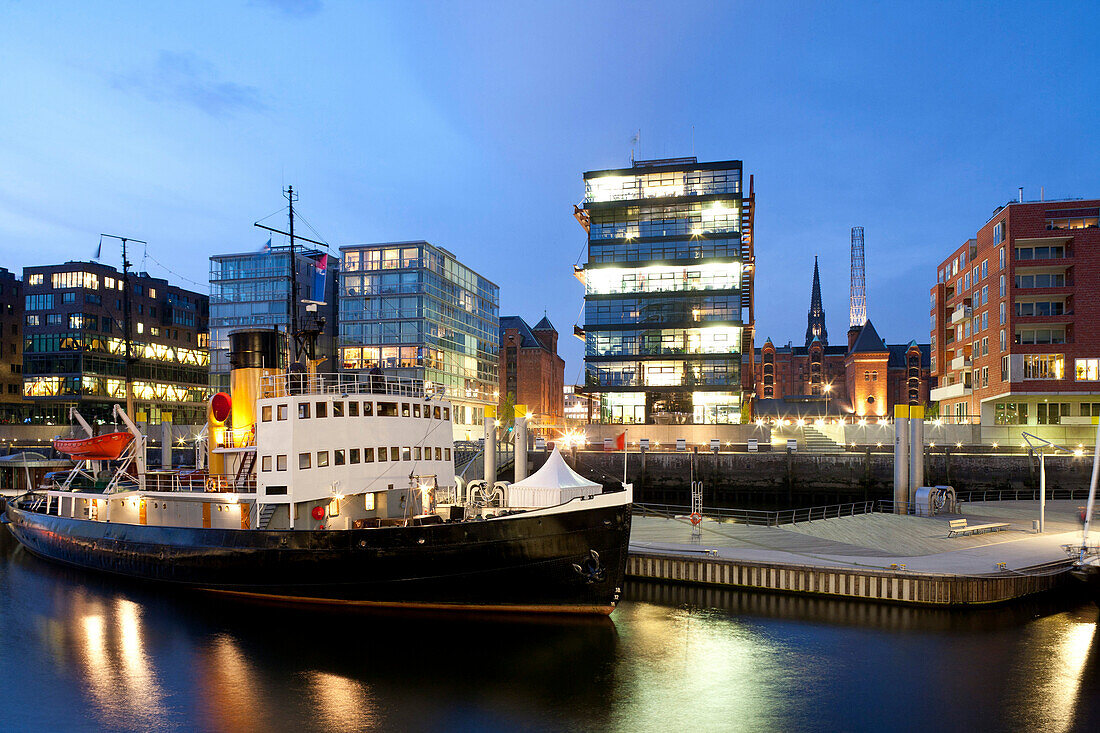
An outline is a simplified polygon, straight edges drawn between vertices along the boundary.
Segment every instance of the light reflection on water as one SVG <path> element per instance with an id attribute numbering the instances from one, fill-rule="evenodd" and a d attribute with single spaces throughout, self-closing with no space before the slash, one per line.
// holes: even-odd
<path id="1" fill-rule="evenodd" d="M 1095 638 L 1097 611 L 1090 603 L 1059 597 L 982 610 L 955 612 L 662 585 L 630 585 L 624 605 L 609 619 L 541 619 L 534 622 L 430 616 L 331 614 L 251 605 L 115 581 L 43 563 L 16 549 L 6 535 L 0 541 L 0 675 L 8 690 L 3 728 L 38 730 L 410 730 L 605 730 L 669 732 L 673 730 L 926 730 L 969 727 L 980 730 L 1082 730 L 1100 722 L 1100 641 Z"/>

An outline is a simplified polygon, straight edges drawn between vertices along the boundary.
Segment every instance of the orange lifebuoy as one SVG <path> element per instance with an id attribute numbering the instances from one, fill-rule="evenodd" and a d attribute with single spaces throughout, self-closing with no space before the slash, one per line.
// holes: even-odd
<path id="1" fill-rule="evenodd" d="M 702 519 L 701 514 L 697 513 L 692 513 L 689 517 L 689 519 L 693 525 L 697 525 L 701 523 Z"/>
<path id="2" fill-rule="evenodd" d="M 312 509 L 311 514 L 314 519 L 319 521 L 325 518 L 325 510 L 323 506 L 316 506 Z"/>

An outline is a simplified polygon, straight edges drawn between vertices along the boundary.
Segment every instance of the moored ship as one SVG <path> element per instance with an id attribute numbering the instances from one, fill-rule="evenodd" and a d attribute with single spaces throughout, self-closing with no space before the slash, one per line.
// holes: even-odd
<path id="1" fill-rule="evenodd" d="M 610 613 L 618 601 L 626 565 L 631 503 L 630 486 L 611 494 L 573 474 L 557 452 L 550 456 L 547 477 L 569 471 L 569 490 L 515 491 L 527 506 L 515 506 L 507 484 L 463 485 L 454 472 L 450 405 L 444 395 L 417 381 L 376 375 L 328 375 L 278 370 L 281 334 L 271 331 L 248 331 L 231 334 L 231 394 L 219 393 L 211 400 L 206 469 L 174 472 L 147 472 L 144 467 L 145 438 L 119 409 L 128 439 L 57 441 L 79 462 L 65 482 L 9 501 L 4 519 L 18 541 L 37 556 L 79 567 L 208 590 L 279 601 L 372 606 L 406 606 L 536 612 Z M 110 476 L 102 493 L 75 479 L 81 474 L 95 479 Z M 106 455 L 125 442 L 112 471 L 101 468 Z"/>

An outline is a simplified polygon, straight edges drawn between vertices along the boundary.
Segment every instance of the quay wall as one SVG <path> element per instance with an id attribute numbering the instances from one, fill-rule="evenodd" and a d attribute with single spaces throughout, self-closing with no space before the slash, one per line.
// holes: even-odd
<path id="1" fill-rule="evenodd" d="M 876 570 L 864 568 L 827 568 L 793 564 L 735 561 L 710 556 L 692 557 L 669 553 L 631 552 L 627 564 L 627 576 L 633 579 L 666 581 L 703 586 L 718 586 L 913 605 L 957 606 L 999 603 L 1054 589 L 1066 582 L 1067 573 L 1051 574 L 1047 568 L 1028 574 L 1007 573 L 997 576 L 969 576 L 908 572 L 904 570 Z"/>
<path id="2" fill-rule="evenodd" d="M 689 504 L 691 478 L 703 482 L 703 505 L 745 508 L 771 508 L 811 506 L 893 497 L 893 454 L 876 452 L 825 454 L 792 454 L 777 451 L 754 454 L 669 452 L 629 453 L 626 459 L 628 481 L 634 482 L 636 501 L 646 503 Z M 1027 490 L 1039 488 L 1038 458 L 1018 453 L 1009 455 L 960 453 L 939 449 L 925 453 L 925 485 L 951 485 L 959 492 L 986 490 Z M 582 451 L 565 455 L 569 464 L 585 477 L 603 484 L 620 483 L 623 476 L 624 458 L 621 452 Z M 1047 490 L 1087 489 L 1091 470 L 1091 456 L 1046 456 Z M 532 452 L 529 459 L 533 472 L 545 461 L 545 452 Z"/>

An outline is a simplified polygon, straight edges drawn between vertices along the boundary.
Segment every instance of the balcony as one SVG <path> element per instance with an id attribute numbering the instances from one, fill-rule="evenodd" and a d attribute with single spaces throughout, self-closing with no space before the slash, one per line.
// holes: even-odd
<path id="1" fill-rule="evenodd" d="M 962 308 L 958 308 L 953 311 L 951 315 L 951 323 L 955 324 L 961 322 L 966 319 L 972 317 L 972 308 L 968 307 L 964 307 Z"/>
<path id="2" fill-rule="evenodd" d="M 962 382 L 933 389 L 930 393 L 930 401 L 937 402 L 949 399 L 967 396 L 972 393 L 972 389 Z"/>
<path id="3" fill-rule="evenodd" d="M 959 355 L 952 359 L 950 363 L 950 369 L 956 371 L 966 369 L 970 369 L 972 366 L 972 359 L 964 355 Z"/>

